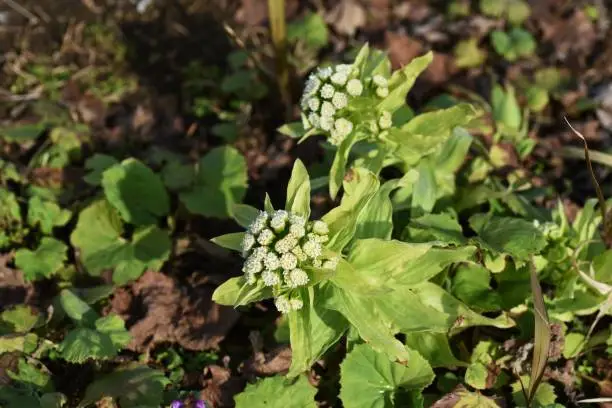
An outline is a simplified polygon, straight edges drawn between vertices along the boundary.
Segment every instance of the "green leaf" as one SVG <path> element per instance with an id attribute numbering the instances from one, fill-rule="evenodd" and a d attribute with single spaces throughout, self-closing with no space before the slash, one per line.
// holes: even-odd
<path id="1" fill-rule="evenodd" d="M 413 213 L 429 213 L 432 211 L 437 199 L 437 184 L 435 178 L 433 163 L 429 160 L 425 158 L 419 162 L 417 169 L 419 174 L 416 182 L 413 187 L 412 204 Z"/>
<path id="2" fill-rule="evenodd" d="M 216 237 L 211 239 L 211 243 L 212 242 L 224 248 L 236 251 L 242 251 L 242 243 L 245 233 L 243 232 L 238 232 L 236 233 L 231 233 Z"/>
<path id="3" fill-rule="evenodd" d="M 146 406 L 155 407 L 161 406 L 162 402 L 164 389 L 170 382 L 164 375 L 162 371 L 152 369 L 148 367 L 137 364 L 132 364 L 125 367 L 121 368 L 94 381 L 86 389 L 84 398 L 78 406 L 78 408 L 84 408 L 93 404 L 106 396 L 114 398 L 122 408 L 133 408 Z"/>
<path id="4" fill-rule="evenodd" d="M 48 371 L 42 371 L 35 362 L 30 359 L 26 360 L 25 358 L 19 358 L 17 365 L 18 370 L 16 373 L 9 370 L 4 371 L 8 376 L 11 379 L 22 384 L 19 384 L 23 386 L 38 391 L 53 391 L 53 384 Z M 1 391 L 4 387 L 0 387 Z"/>
<path id="5" fill-rule="evenodd" d="M 213 294 L 212 300 L 221 305 L 232 306 L 239 306 L 273 297 L 272 288 L 264 286 L 259 280 L 255 285 L 248 284 L 243 276 L 231 278 L 218 287 Z"/>
<path id="6" fill-rule="evenodd" d="M 303 41 L 309 47 L 315 50 L 317 50 L 327 45 L 328 41 L 328 31 L 327 26 L 322 16 L 316 13 L 308 12 L 300 19 L 287 25 L 287 41 L 292 42 Z"/>
<path id="7" fill-rule="evenodd" d="M 95 327 L 98 332 L 106 334 L 110 337 L 111 341 L 115 348 L 119 350 L 126 346 L 131 340 L 131 335 L 125 328 L 125 323 L 119 316 L 112 314 L 95 320 Z"/>
<path id="8" fill-rule="evenodd" d="M 499 54 L 503 56 L 509 61 L 514 61 L 517 57 L 515 52 L 513 52 L 513 46 L 512 41 L 510 37 L 506 32 L 499 30 L 494 30 L 491 34 L 491 43 L 495 51 Z"/>
<path id="9" fill-rule="evenodd" d="M 294 164 L 287 189 L 287 195 L 285 208 L 287 211 L 301 215 L 308 219 L 310 215 L 310 179 L 307 170 L 301 160 L 297 159 Z"/>
<path id="10" fill-rule="evenodd" d="M 42 233 L 51 235 L 55 226 L 63 226 L 71 219 L 71 211 L 62 209 L 55 202 L 43 200 L 38 196 L 33 196 L 28 203 L 28 212 L 27 216 L 29 225 L 34 227 L 39 226 Z"/>
<path id="11" fill-rule="evenodd" d="M 375 349 L 385 353 L 392 359 L 397 359 L 401 361 L 405 361 L 409 358 L 409 354 L 401 343 L 396 339 L 390 328 L 385 325 L 380 319 L 375 308 L 372 308 L 370 302 L 364 301 L 366 298 L 357 295 L 343 289 L 332 284 L 325 285 L 325 295 L 321 298 L 325 299 L 326 306 L 341 313 L 357 330 L 361 338 L 367 342 Z"/>
<path id="12" fill-rule="evenodd" d="M 162 169 L 161 175 L 164 185 L 171 190 L 180 190 L 188 188 L 193 184 L 195 176 L 195 170 L 193 165 L 183 163 L 178 160 L 173 160 L 166 163 Z"/>
<path id="13" fill-rule="evenodd" d="M 557 398 L 554 390 L 554 386 L 548 383 L 541 383 L 533 395 L 532 406 L 537 407 L 548 407 L 554 404 Z M 522 390 L 521 383 L 518 381 L 512 383 L 512 395 L 515 405 L 520 408 L 527 407 L 530 405 L 526 403 Z M 529 377 L 526 376 L 521 376 L 521 380 L 525 383 Z"/>
<path id="14" fill-rule="evenodd" d="M 70 289 L 64 289 L 60 292 L 59 299 L 60 303 L 63 309 L 68 316 L 79 325 L 92 328 L 95 326 L 95 322 L 100 316 L 84 301 L 73 293 Z"/>
<path id="15" fill-rule="evenodd" d="M 243 228 L 248 228 L 261 211 L 256 208 L 249 205 L 243 204 L 234 204 L 232 211 L 234 220 Z"/>
<path id="16" fill-rule="evenodd" d="M 431 248 L 430 244 L 424 243 L 412 244 L 394 240 L 388 241 L 374 238 L 368 239 L 357 240 L 351 250 L 347 259 L 356 271 L 363 275 L 370 276 L 375 279 L 379 287 L 388 280 L 397 276 L 401 276 L 405 278 L 407 274 L 411 274 L 410 266 L 414 260 L 424 255 Z M 421 277 L 412 277 L 415 281 L 419 282 Z M 430 277 L 424 275 L 421 280 L 426 280 Z"/>
<path id="17" fill-rule="evenodd" d="M 413 390 L 420 391 L 429 385 L 434 379 L 433 371 L 425 359 L 417 352 L 407 348 L 408 358 L 406 364 L 391 362 L 386 355 L 375 351 L 368 344 L 362 344 L 354 347 L 341 364 L 340 397 L 345 408 L 390 408 L 395 407 L 395 395 L 400 390 Z"/>
<path id="18" fill-rule="evenodd" d="M 466 40 L 458 42 L 454 49 L 455 61 L 458 68 L 470 68 L 480 66 L 485 62 L 487 55 L 485 51 L 481 50 L 478 46 L 478 38 L 471 38 Z"/>
<path id="19" fill-rule="evenodd" d="M 478 265 L 461 265 L 457 269 L 453 278 L 452 293 L 460 300 L 464 302 L 469 306 L 478 310 L 489 312 L 502 309 L 502 300 L 499 294 L 493 289 L 489 285 L 491 277 L 490 272 L 486 269 Z"/>
<path id="20" fill-rule="evenodd" d="M 32 251 L 28 249 L 22 248 L 16 251 L 15 256 L 15 265 L 19 268 L 23 270 L 25 279 L 29 281 L 35 280 L 41 278 L 48 278 L 59 271 L 67 257 L 66 252 L 68 248 L 63 242 L 49 237 L 43 237 L 40 244 L 36 250 Z"/>
<path id="21" fill-rule="evenodd" d="M 530 109 L 535 112 L 539 112 L 543 110 L 547 106 L 549 102 L 549 95 L 547 90 L 535 86 L 531 86 L 526 90 L 527 103 Z"/>
<path id="22" fill-rule="evenodd" d="M 0 354 L 16 352 L 29 354 L 33 352 L 36 348 L 38 344 L 38 336 L 34 333 L 28 333 L 24 335 L 18 335 L 14 334 L 10 335 L 0 335 Z"/>
<path id="23" fill-rule="evenodd" d="M 500 86 L 496 85 L 493 89 L 493 112 L 494 118 L 498 125 L 503 125 L 503 127 L 517 132 L 521 128 L 522 120 L 522 112 L 515 95 L 515 89 L 510 85 L 506 85 L 506 91 L 504 92 Z"/>
<path id="24" fill-rule="evenodd" d="M 169 198 L 161 178 L 148 167 L 136 159 L 128 159 L 107 169 L 102 176 L 102 184 L 107 199 L 118 211 L 124 220 L 135 225 L 146 225 L 156 223 L 159 217 L 166 215 L 169 210 Z"/>
<path id="25" fill-rule="evenodd" d="M 3 311 L 0 317 L 0 334 L 17 333 L 24 333 L 28 332 L 37 325 L 40 320 L 40 316 L 38 314 L 34 314 L 29 306 L 25 305 L 18 305 Z"/>
<path id="26" fill-rule="evenodd" d="M 309 293 L 307 289 L 301 289 L 297 292 L 300 293 L 303 301 L 304 305 L 301 309 L 292 311 L 287 314 L 290 334 L 290 341 L 292 353 L 292 362 L 290 371 L 287 377 L 293 377 L 299 375 L 303 367 L 310 368 L 306 366 L 311 359 L 312 353 L 310 338 L 311 330 L 310 324 L 311 320 L 310 314 L 312 310 Z"/>
<path id="27" fill-rule="evenodd" d="M 565 335 L 564 342 L 563 355 L 565 359 L 571 359 L 579 355 L 585 346 L 585 335 L 580 333 L 572 332 Z"/>
<path id="28" fill-rule="evenodd" d="M 321 297 L 325 295 L 325 291 L 321 291 L 314 287 L 314 299 L 318 299 L 311 307 L 309 314 L 310 324 L 304 326 L 310 331 L 306 334 L 310 340 L 310 355 L 303 355 L 300 361 L 292 357 L 291 367 L 288 375 L 293 376 L 308 370 L 313 364 L 323 356 L 323 354 L 339 340 L 349 327 L 348 321 L 338 312 L 325 307 Z"/>
<path id="29" fill-rule="evenodd" d="M 90 359 L 97 360 L 107 359 L 115 357 L 118 354 L 116 348 L 108 335 L 86 328 L 78 328 L 70 331 L 59 345 L 58 349 L 62 357 L 67 361 L 72 363 L 81 364 Z"/>
<path id="30" fill-rule="evenodd" d="M 406 228 L 402 237 L 405 239 L 409 237 L 409 240 L 415 242 L 424 242 L 434 240 L 438 240 L 447 244 L 460 245 L 465 244 L 466 240 L 463 234 L 462 228 L 457 219 L 448 213 L 443 213 L 439 214 L 426 214 L 420 217 L 411 220 L 410 224 Z"/>
<path id="31" fill-rule="evenodd" d="M 276 129 L 279 133 L 294 139 L 300 139 L 307 133 L 301 121 L 297 121 L 295 122 L 288 123 Z"/>
<path id="32" fill-rule="evenodd" d="M 504 12 L 506 8 L 506 4 L 505 0 L 480 0 L 479 5 L 481 12 L 486 15 L 492 17 L 501 17 Z"/>
<path id="33" fill-rule="evenodd" d="M 131 279 L 136 279 L 148 267 L 158 271 L 170 254 L 171 242 L 166 232 L 156 226 L 140 227 L 135 231 L 131 242 L 123 237 L 122 223 L 116 212 L 105 200 L 98 200 L 86 208 L 80 213 L 76 228 L 71 235 L 71 243 L 79 249 L 80 257 L 88 273 L 95 276 L 100 274 L 105 270 L 115 268 L 114 281 L 124 283 Z"/>
<path id="34" fill-rule="evenodd" d="M 393 223 L 392 219 L 393 211 L 393 206 L 389 196 L 392 191 L 409 183 L 403 179 L 398 180 L 391 180 L 385 183 L 368 202 L 357 218 L 357 223 L 354 238 L 357 239 L 371 238 L 390 239 L 393 231 Z"/>
<path id="35" fill-rule="evenodd" d="M 467 306 L 456 299 L 443 289 L 431 282 L 424 282 L 411 288 L 418 296 L 421 302 L 447 315 L 447 321 L 452 332 L 457 332 L 468 327 L 481 325 L 484 326 L 492 326 L 500 328 L 509 328 L 515 325 L 514 321 L 504 314 L 501 315 L 496 318 L 491 318 L 480 315 L 469 309 Z"/>
<path id="36" fill-rule="evenodd" d="M 363 211 L 369 201 L 374 195 L 378 189 L 379 185 L 378 177 L 370 171 L 360 168 L 356 168 L 351 170 L 349 179 L 344 181 L 344 189 L 345 191 L 340 204 L 321 218 L 329 225 L 329 241 L 326 245 L 331 251 L 340 252 L 354 237 L 357 226 L 357 222 L 360 212 Z"/>
<path id="37" fill-rule="evenodd" d="M 190 212 L 208 217 L 227 218 L 232 216 L 233 205 L 242 201 L 246 192 L 247 180 L 247 171 L 245 159 L 236 149 L 228 146 L 223 146 L 211 150 L 208 154 L 200 159 L 194 186 L 189 191 L 183 192 L 178 196 Z"/>
<path id="38" fill-rule="evenodd" d="M 433 368 L 442 367 L 458 367 L 466 366 L 466 363 L 457 359 L 454 355 L 450 347 L 449 341 L 446 333 L 417 332 L 419 333 L 406 333 L 406 345 L 410 348 L 415 350 L 426 359 Z"/>
<path id="39" fill-rule="evenodd" d="M 20 143 L 24 142 L 33 141 L 40 137 L 43 133 L 46 128 L 44 124 L 40 123 L 38 124 L 33 124 L 21 125 L 9 128 L 0 129 L 0 135 L 5 141 L 9 142 Z"/>
<path id="40" fill-rule="evenodd" d="M 344 183 L 347 163 L 351 148 L 358 142 L 357 132 L 352 132 L 349 136 L 344 139 L 338 147 L 333 160 L 329 175 L 329 193 L 331 198 L 335 199 L 337 194 Z"/>
<path id="41" fill-rule="evenodd" d="M 492 400 L 484 396 L 477 392 L 470 392 L 464 389 L 462 389 L 457 392 L 458 400 L 454 406 L 453 404 L 453 408 L 501 408 Z"/>
<path id="42" fill-rule="evenodd" d="M 399 146 L 394 154 L 408 165 L 416 164 L 423 157 L 436 151 L 451 135 L 454 128 L 458 126 L 464 126 L 468 124 L 480 114 L 471 104 L 461 103 L 450 108 L 424 113 L 417 116 L 410 121 L 400 129 L 391 129 L 388 138 Z"/>
<path id="43" fill-rule="evenodd" d="M 429 65 L 433 60 L 433 52 L 430 51 L 425 55 L 415 58 L 407 65 L 401 69 L 394 72 L 389 81 L 389 88 L 390 92 L 388 96 L 379 103 L 377 109 L 380 111 L 387 111 L 392 113 L 400 107 L 405 104 L 407 94 L 413 86 L 416 79 Z"/>
<path id="44" fill-rule="evenodd" d="M 487 248 L 500 253 L 506 253 L 518 260 L 526 260 L 531 255 L 539 253 L 546 246 L 546 239 L 538 229 L 531 223 L 523 219 L 508 217 L 491 216 L 484 214 L 476 214 L 469 218 L 470 225 L 479 236 L 479 242 Z"/>
<path id="45" fill-rule="evenodd" d="M 308 379 L 304 376 L 298 377 L 295 381 L 291 382 L 280 376 L 276 376 L 258 380 L 255 384 L 248 384 L 243 392 L 235 396 L 235 400 L 236 408 L 284 408 L 288 407 L 303 408 L 314 408 L 317 406 L 314 399 L 317 390 L 309 384 Z"/>

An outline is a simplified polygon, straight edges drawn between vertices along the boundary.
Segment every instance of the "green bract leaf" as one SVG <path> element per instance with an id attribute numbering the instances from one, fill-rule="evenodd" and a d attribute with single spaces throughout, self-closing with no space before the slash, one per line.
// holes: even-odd
<path id="1" fill-rule="evenodd" d="M 254 285 L 248 284 L 243 276 L 231 278 L 218 287 L 213 294 L 212 300 L 221 305 L 232 306 L 241 306 L 253 302 L 273 297 L 272 288 L 263 286 L 263 282 L 259 281 Z"/>
<path id="2" fill-rule="evenodd" d="M 287 211 L 301 215 L 308 219 L 310 215 L 310 179 L 307 171 L 303 163 L 298 158 L 294 164 L 289 182 L 287 188 L 287 195 L 285 208 Z"/>
<path id="3" fill-rule="evenodd" d="M 107 169 L 102 176 L 102 184 L 107 199 L 118 211 L 123 219 L 131 224 L 142 225 L 153 224 L 157 222 L 158 218 L 167 214 L 169 210 L 169 198 L 162 181 L 151 169 L 136 159 L 128 159 Z"/>
<path id="4" fill-rule="evenodd" d="M 282 134 L 289 137 L 296 139 L 300 139 L 307 133 L 301 121 L 297 121 L 299 122 L 294 122 L 286 124 L 278 128 L 277 131 Z"/>
<path id="5" fill-rule="evenodd" d="M 425 55 L 415 58 L 407 65 L 400 70 L 394 72 L 388 83 L 390 91 L 389 95 L 378 104 L 378 110 L 383 111 L 393 112 L 405 104 L 406 96 L 414 84 L 416 79 L 429 65 L 433 59 L 433 52 L 430 51 Z"/>
<path id="6" fill-rule="evenodd" d="M 243 156 L 234 148 L 227 146 L 223 146 L 212 150 L 200 160 L 194 186 L 188 191 L 182 193 L 178 196 L 190 212 L 210 217 L 225 218 L 231 217 L 233 205 L 240 202 L 243 198 L 246 191 L 247 177 L 246 163 Z"/>
<path id="7" fill-rule="evenodd" d="M 374 350 L 365 343 L 354 347 L 341 365 L 341 386 L 340 397 L 345 408 L 391 408 L 395 406 L 395 395 L 400 389 L 420 391 L 429 385 L 434 379 L 433 371 L 425 359 L 416 351 L 407 348 L 408 358 L 406 364 L 391 362 L 387 356 Z"/>
<path id="8" fill-rule="evenodd" d="M 170 383 L 162 371 L 152 369 L 146 366 L 136 364 L 132 364 L 126 367 L 121 368 L 112 373 L 106 375 L 90 384 L 86 389 L 85 396 L 77 408 L 85 408 L 96 402 L 105 396 L 114 397 L 122 408 L 151 407 L 158 407 L 162 405 L 163 392 L 166 385 Z"/>
<path id="9" fill-rule="evenodd" d="M 299 289 L 300 299 L 303 301 L 304 305 L 301 309 L 292 311 L 287 314 L 290 334 L 290 339 L 292 354 L 292 366 L 288 377 L 292 377 L 301 373 L 298 370 L 306 366 L 312 359 L 311 339 L 310 335 L 312 331 L 311 325 L 311 316 L 312 308 L 308 289 Z"/>
<path id="10" fill-rule="evenodd" d="M 28 203 L 28 224 L 34 227 L 39 226 L 41 231 L 45 234 L 52 234 L 54 227 L 64 225 L 71 219 L 71 212 L 60 208 L 55 202 L 42 200 L 39 196 L 33 196 Z"/>
<path id="11" fill-rule="evenodd" d="M 242 251 L 242 243 L 245 233 L 243 232 L 239 232 L 237 233 L 233 233 L 227 234 L 217 237 L 211 239 L 211 243 L 212 242 L 224 248 L 236 251 Z"/>
<path id="12" fill-rule="evenodd" d="M 63 242 L 49 237 L 43 237 L 40 244 L 36 250 L 32 251 L 28 249 L 22 248 L 16 251 L 15 256 L 15 263 L 17 267 L 23 270 L 25 279 L 30 281 L 40 278 L 47 278 L 56 273 L 63 265 L 63 263 L 67 258 L 66 252 L 68 248 Z"/>
<path id="13" fill-rule="evenodd" d="M 235 397 L 236 408 L 284 408 L 288 407 L 303 408 L 315 408 L 316 404 L 314 400 L 316 389 L 309 384 L 308 379 L 304 376 L 300 376 L 293 382 L 289 382 L 285 378 L 277 376 L 259 380 L 257 383 L 247 385 L 246 389 Z"/>
<path id="14" fill-rule="evenodd" d="M 500 328 L 506 328 L 515 326 L 514 321 L 504 314 L 494 319 L 482 316 L 469 309 L 468 307 L 456 299 L 443 289 L 431 282 L 424 282 L 412 288 L 422 302 L 427 305 L 447 315 L 447 320 L 449 327 L 453 332 L 457 332 L 467 327 L 480 325 L 487 326 L 492 326 Z"/>
<path id="15" fill-rule="evenodd" d="M 465 126 L 478 116 L 479 112 L 471 105 L 462 103 L 447 109 L 424 113 L 415 117 L 400 129 L 391 128 L 388 138 L 392 141 L 396 143 L 398 147 L 395 154 L 398 158 L 410 165 L 417 163 L 422 157 L 434 152 L 443 143 L 450 137 L 454 128 L 458 126 Z"/>
<path id="16" fill-rule="evenodd" d="M 250 225 L 260 212 L 260 210 L 256 208 L 249 205 L 243 204 L 235 204 L 232 209 L 233 217 L 236 222 L 242 227 L 247 229 Z"/>
<path id="17" fill-rule="evenodd" d="M 500 253 L 506 253 L 518 260 L 526 260 L 529 256 L 540 252 L 546 244 L 546 240 L 540 231 L 531 223 L 525 220 L 517 218 L 492 216 L 481 214 L 477 214 L 469 218 L 470 226 L 478 233 L 480 241 L 487 248 Z"/>

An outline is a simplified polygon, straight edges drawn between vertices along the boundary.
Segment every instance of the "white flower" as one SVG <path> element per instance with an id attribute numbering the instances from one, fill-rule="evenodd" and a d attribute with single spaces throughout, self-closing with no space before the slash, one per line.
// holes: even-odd
<path id="1" fill-rule="evenodd" d="M 330 117 L 330 118 L 334 116 L 336 111 L 333 104 L 327 101 L 326 101 L 322 103 L 321 110 L 320 112 L 322 117 Z"/>
<path id="2" fill-rule="evenodd" d="M 331 144 L 335 146 L 339 146 L 345 138 L 335 129 L 331 129 L 330 136 L 328 140 Z"/>
<path id="3" fill-rule="evenodd" d="M 261 260 L 250 256 L 251 257 L 247 258 L 243 266 L 243 271 L 244 273 L 253 275 L 258 273 L 262 271 L 263 270 L 263 266 Z"/>
<path id="4" fill-rule="evenodd" d="M 338 258 L 336 257 L 323 261 L 322 268 L 330 270 L 334 270 L 337 268 L 338 262 Z"/>
<path id="5" fill-rule="evenodd" d="M 320 96 L 324 99 L 331 99 L 333 96 L 335 92 L 335 88 L 330 84 L 325 84 L 320 90 Z"/>
<path id="6" fill-rule="evenodd" d="M 341 73 L 347 74 L 348 76 L 352 70 L 353 66 L 350 64 L 339 64 L 335 66 L 335 68 L 336 72 Z"/>
<path id="7" fill-rule="evenodd" d="M 311 95 L 315 94 L 321 84 L 321 82 L 319 78 L 313 74 L 311 74 L 308 79 L 305 85 L 304 91 L 304 95 L 308 96 Z"/>
<path id="8" fill-rule="evenodd" d="M 311 123 L 313 127 L 318 128 L 320 124 L 320 116 L 315 113 L 311 113 L 308 117 L 309 122 Z"/>
<path id="9" fill-rule="evenodd" d="M 321 268 L 322 266 L 322 260 L 320 259 L 315 259 L 313 262 L 313 266 L 317 268 Z"/>
<path id="10" fill-rule="evenodd" d="M 276 307 L 278 311 L 284 314 L 289 313 L 292 309 L 292 305 L 288 298 L 287 297 L 283 295 L 281 295 L 276 298 L 274 302 Z"/>
<path id="11" fill-rule="evenodd" d="M 250 284 L 255 284 L 256 282 L 256 278 L 255 274 L 247 273 L 245 273 L 247 283 Z"/>
<path id="12" fill-rule="evenodd" d="M 319 220 L 313 222 L 312 227 L 312 231 L 317 234 L 322 235 L 326 235 L 329 233 L 329 229 L 327 224 L 323 221 Z"/>
<path id="13" fill-rule="evenodd" d="M 334 124 L 334 128 L 342 138 L 346 137 L 348 135 L 352 132 L 353 128 L 353 123 L 348 120 L 344 118 L 340 118 L 336 120 Z"/>
<path id="14" fill-rule="evenodd" d="M 376 89 L 376 93 L 378 97 L 383 98 L 387 97 L 389 94 L 389 89 L 385 87 L 379 87 Z"/>
<path id="15" fill-rule="evenodd" d="M 266 256 L 263 262 L 266 269 L 269 270 L 275 270 L 279 268 L 280 266 L 280 261 L 278 257 L 275 253 L 269 252 Z"/>
<path id="16" fill-rule="evenodd" d="M 284 229 L 289 215 L 288 215 L 287 211 L 283 210 L 278 210 L 276 211 L 275 211 L 270 220 L 270 227 L 275 230 L 273 231 L 279 232 L 283 230 Z"/>
<path id="17" fill-rule="evenodd" d="M 352 79 L 347 83 L 346 88 L 347 92 L 352 96 L 359 96 L 362 94 L 363 90 L 363 86 L 361 82 L 357 79 Z"/>
<path id="18" fill-rule="evenodd" d="M 343 72 L 336 72 L 336 73 L 332 75 L 330 79 L 332 83 L 342 86 L 343 86 L 347 83 L 348 78 L 347 74 Z"/>
<path id="19" fill-rule="evenodd" d="M 266 246 L 272 243 L 275 237 L 275 234 L 271 230 L 266 228 L 260 233 L 257 239 L 257 241 L 260 245 L 265 246 Z"/>
<path id="20" fill-rule="evenodd" d="M 392 125 L 392 117 L 391 113 L 387 111 L 383 111 L 379 119 L 378 124 L 379 125 L 381 129 L 387 129 L 391 127 Z"/>
<path id="21" fill-rule="evenodd" d="M 297 264 L 298 261 L 296 256 L 291 253 L 287 253 L 283 254 L 280 259 L 280 266 L 285 270 L 291 270 L 295 268 L 296 268 Z"/>
<path id="22" fill-rule="evenodd" d="M 250 256 L 251 257 L 260 261 L 263 261 L 268 252 L 268 248 L 266 247 L 258 247 L 253 250 L 253 251 Z"/>
<path id="23" fill-rule="evenodd" d="M 333 106 L 337 109 L 342 109 L 348 105 L 348 100 L 347 95 L 341 92 L 336 92 L 332 98 L 332 102 Z"/>
<path id="24" fill-rule="evenodd" d="M 295 298 L 297 299 L 292 299 L 290 300 L 291 310 L 300 310 L 303 306 L 303 301 L 300 299 Z"/>
<path id="25" fill-rule="evenodd" d="M 370 132 L 373 134 L 377 134 L 379 132 L 379 128 L 376 122 L 376 121 L 371 120 L 369 123 Z"/>
<path id="26" fill-rule="evenodd" d="M 262 273 L 261 277 L 263 282 L 265 286 L 273 286 L 279 283 L 280 281 L 278 274 L 272 271 L 268 270 L 267 270 Z"/>
<path id="27" fill-rule="evenodd" d="M 306 255 L 310 258 L 316 259 L 320 256 L 322 252 L 322 248 L 320 243 L 314 240 L 308 240 L 307 242 L 302 245 L 302 249 Z"/>
<path id="28" fill-rule="evenodd" d="M 328 116 L 325 116 L 321 117 L 319 125 L 320 128 L 326 131 L 330 131 L 332 129 L 333 123 L 333 118 Z"/>
<path id="29" fill-rule="evenodd" d="M 308 107 L 313 111 L 317 111 L 319 109 L 320 105 L 320 101 L 318 98 L 314 97 L 312 98 L 310 98 L 307 103 Z"/>
<path id="30" fill-rule="evenodd" d="M 290 226 L 289 230 L 289 234 L 294 237 L 298 239 L 306 235 L 306 231 L 304 226 L 296 224 L 294 224 Z"/>
<path id="31" fill-rule="evenodd" d="M 293 237 L 289 235 L 288 235 L 283 238 L 279 240 L 275 243 L 274 249 L 275 249 L 277 253 L 282 254 L 289 252 L 297 245 L 297 240 Z"/>
<path id="32" fill-rule="evenodd" d="M 258 215 L 249 227 L 249 231 L 254 235 L 256 235 L 267 226 L 266 225 L 269 216 L 267 212 L 263 211 L 260 211 Z"/>
<path id="33" fill-rule="evenodd" d="M 294 287 L 302 286 L 306 285 L 309 281 L 309 278 L 306 272 L 301 269 L 297 268 L 295 268 L 289 272 L 289 283 L 288 281 L 289 286 Z"/>
<path id="34" fill-rule="evenodd" d="M 291 250 L 291 254 L 292 253 L 295 255 L 299 262 L 303 262 L 307 260 L 307 256 L 306 255 L 303 251 L 300 246 L 296 246 Z"/>
<path id="35" fill-rule="evenodd" d="M 326 67 L 324 68 L 320 68 L 317 70 L 317 74 L 319 78 L 324 79 L 326 79 L 330 77 L 333 73 L 333 71 L 331 67 Z"/>
<path id="36" fill-rule="evenodd" d="M 251 234 L 247 232 L 244 236 L 242 241 L 241 246 L 243 253 L 246 253 L 252 249 L 252 248 L 255 244 L 255 237 Z"/>
<path id="37" fill-rule="evenodd" d="M 372 80 L 376 86 L 384 88 L 388 87 L 388 82 L 386 78 L 381 75 L 375 75 L 372 79 Z"/>
<path id="38" fill-rule="evenodd" d="M 305 217 L 295 214 L 291 214 L 289 218 L 289 221 L 291 225 L 298 225 L 304 227 L 305 227 L 307 221 Z"/>

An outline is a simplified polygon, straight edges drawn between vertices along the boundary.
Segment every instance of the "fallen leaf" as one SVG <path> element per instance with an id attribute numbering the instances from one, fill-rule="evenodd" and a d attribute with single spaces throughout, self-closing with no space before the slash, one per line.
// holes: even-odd
<path id="1" fill-rule="evenodd" d="M 417 40 L 403 33 L 395 33 L 388 30 L 385 34 L 385 39 L 386 47 L 393 69 L 398 69 L 408 64 L 416 57 L 424 53 L 423 45 Z"/>
<path id="2" fill-rule="evenodd" d="M 288 371 L 291 364 L 291 348 L 287 346 L 281 346 L 268 353 L 256 352 L 252 358 L 246 361 L 243 368 L 243 372 L 248 376 L 264 377 L 278 374 L 285 375 Z"/>
<path id="3" fill-rule="evenodd" d="M 110 310 L 120 315 L 127 321 L 132 340 L 128 348 L 135 351 L 142 352 L 164 342 L 177 343 L 186 349 L 197 351 L 216 348 L 237 320 L 239 313 L 233 308 L 218 305 L 211 300 L 214 286 L 204 283 L 196 283 L 182 288 L 173 278 L 158 272 L 148 271 L 127 288 L 117 290 L 112 301 Z"/>
<path id="4" fill-rule="evenodd" d="M 231 371 L 227 368 L 216 365 L 212 365 L 205 368 L 205 376 L 209 377 L 204 382 L 204 388 L 200 394 L 200 398 L 211 407 L 226 407 L 233 406 L 233 397 L 244 389 L 246 383 L 246 379 L 231 375 Z"/>
<path id="5" fill-rule="evenodd" d="M 26 304 L 30 302 L 34 294 L 34 289 L 31 283 L 26 283 L 21 271 L 7 267 L 6 264 L 11 257 L 7 254 L 0 255 L 0 311 L 10 308 L 12 306 L 20 304 Z"/>
<path id="6" fill-rule="evenodd" d="M 337 33 L 348 36 L 353 36 L 358 29 L 363 27 L 366 23 L 366 12 L 363 6 L 362 6 L 354 0 L 341 0 L 326 16 L 326 22 L 331 25 Z"/>

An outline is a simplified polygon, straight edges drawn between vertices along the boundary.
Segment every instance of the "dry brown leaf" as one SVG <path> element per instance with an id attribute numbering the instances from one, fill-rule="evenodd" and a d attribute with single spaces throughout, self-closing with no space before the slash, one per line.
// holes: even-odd
<path id="1" fill-rule="evenodd" d="M 385 39 L 386 47 L 393 69 L 398 69 L 406 65 L 416 57 L 424 53 L 423 45 L 417 40 L 403 33 L 395 33 L 388 30 L 385 34 Z"/>
<path id="2" fill-rule="evenodd" d="M 236 321 L 239 315 L 235 309 L 214 303 L 211 299 L 214 287 L 204 283 L 182 287 L 173 279 L 161 273 L 149 271 L 127 288 L 117 290 L 111 304 L 111 311 L 120 314 L 128 323 L 130 332 L 133 338 L 127 348 L 140 352 L 150 349 L 157 344 L 165 342 L 176 343 L 189 350 L 203 350 L 216 348 Z"/>
<path id="3" fill-rule="evenodd" d="M 337 33 L 348 36 L 353 36 L 357 30 L 365 25 L 367 21 L 365 8 L 354 0 L 341 0 L 336 5 L 326 16 L 326 21 L 331 25 Z"/>

